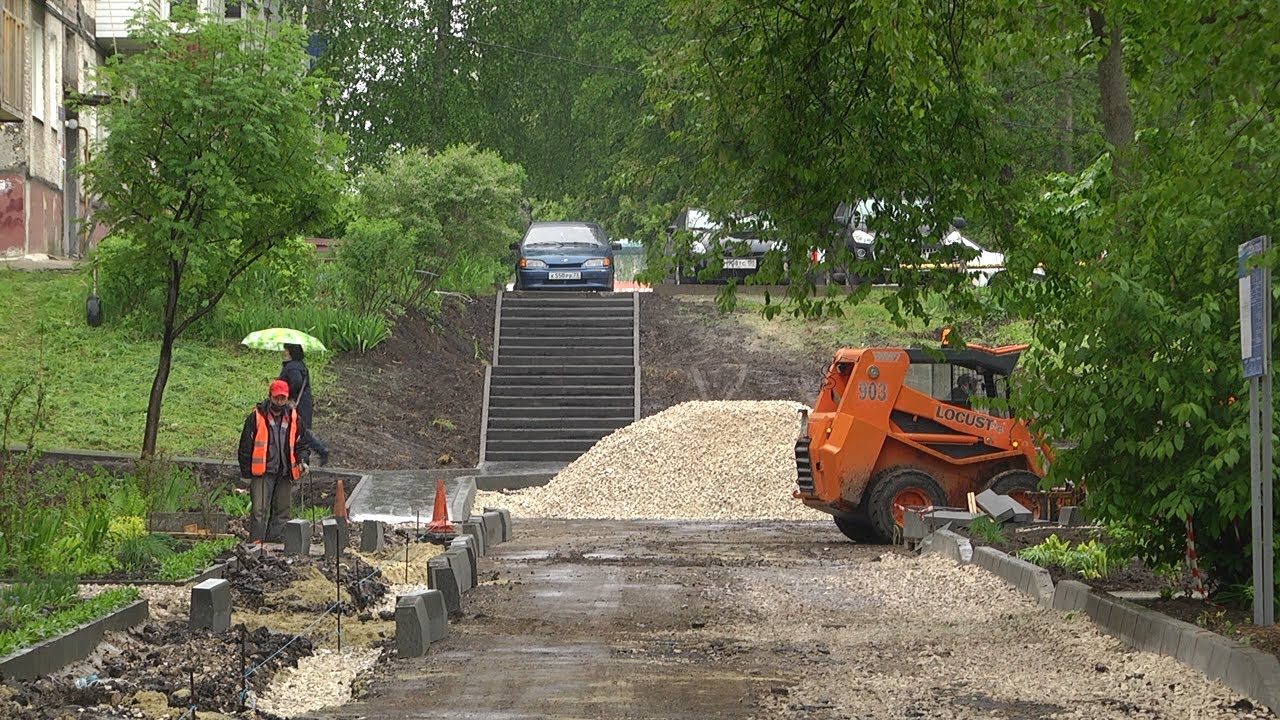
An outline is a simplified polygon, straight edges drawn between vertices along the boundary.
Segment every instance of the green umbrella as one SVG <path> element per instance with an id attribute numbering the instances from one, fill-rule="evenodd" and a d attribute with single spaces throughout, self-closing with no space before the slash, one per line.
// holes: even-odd
<path id="1" fill-rule="evenodd" d="M 297 330 L 286 328 L 270 328 L 251 333 L 242 340 L 242 344 L 253 349 L 281 351 L 287 343 L 301 346 L 304 352 L 327 352 L 327 349 L 320 340 L 311 335 Z"/>

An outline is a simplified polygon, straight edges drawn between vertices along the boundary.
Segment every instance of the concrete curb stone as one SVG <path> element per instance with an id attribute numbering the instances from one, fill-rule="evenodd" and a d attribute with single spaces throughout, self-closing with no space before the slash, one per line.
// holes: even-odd
<path id="1" fill-rule="evenodd" d="M 438 556 L 428 560 L 428 584 L 431 589 L 440 591 L 445 602 L 448 613 L 456 615 L 462 612 L 461 584 L 448 557 Z"/>
<path id="2" fill-rule="evenodd" d="M 973 548 L 972 563 L 990 571 L 1009 584 L 1037 600 L 1042 606 L 1065 612 L 1083 612 L 1103 632 L 1116 638 L 1135 649 L 1172 657 L 1269 709 L 1280 709 L 1280 658 L 1242 645 L 1220 635 L 1117 597 L 1095 592 L 1085 583 L 1066 579 L 1054 585 L 1047 570 L 989 547 Z M 954 533 L 938 531 L 922 540 L 922 553 L 953 556 L 951 549 Z"/>
<path id="3" fill-rule="evenodd" d="M 498 512 L 501 516 L 503 528 L 503 542 L 514 539 L 511 514 L 509 510 L 505 508 L 499 508 L 485 507 L 483 512 Z"/>
<path id="4" fill-rule="evenodd" d="M 499 513 L 492 511 L 485 511 L 480 516 L 485 526 L 487 536 L 492 544 L 498 544 L 505 541 L 504 525 L 502 517 Z"/>
<path id="5" fill-rule="evenodd" d="M 482 557 L 488 555 L 488 539 L 484 522 L 477 517 L 458 523 L 460 530 L 459 534 L 475 536 L 477 546 L 476 549 L 478 556 Z"/>
<path id="6" fill-rule="evenodd" d="M 921 542 L 921 554 L 939 554 L 952 559 L 962 564 L 967 564 L 973 562 L 973 549 L 969 540 L 947 529 L 942 528 L 924 537 Z"/>

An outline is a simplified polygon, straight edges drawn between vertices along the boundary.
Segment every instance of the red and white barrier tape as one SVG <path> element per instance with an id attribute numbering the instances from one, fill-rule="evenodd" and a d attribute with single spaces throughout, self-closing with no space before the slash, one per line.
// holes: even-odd
<path id="1" fill-rule="evenodd" d="M 1192 590 L 1194 595 L 1203 600 L 1208 600 L 1205 578 L 1198 564 L 1198 559 L 1195 547 L 1195 534 L 1192 520 L 1188 518 L 1186 522 L 1187 549 L 1186 556 L 1192 577 Z"/>

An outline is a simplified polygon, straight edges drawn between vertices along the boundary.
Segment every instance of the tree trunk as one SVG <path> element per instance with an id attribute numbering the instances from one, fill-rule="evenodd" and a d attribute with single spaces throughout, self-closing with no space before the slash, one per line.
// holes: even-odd
<path id="1" fill-rule="evenodd" d="M 435 0 L 434 24 L 435 28 L 434 55 L 431 92 L 432 100 L 429 111 L 432 125 L 432 135 L 434 139 L 434 150 L 443 150 L 445 138 L 446 106 L 446 80 L 448 68 L 448 42 L 451 35 L 453 16 L 454 0 Z"/>
<path id="2" fill-rule="evenodd" d="M 1090 7 L 1089 18 L 1094 37 L 1104 43 L 1106 51 L 1098 66 L 1097 77 L 1100 94 L 1104 138 L 1114 149 L 1113 164 L 1119 176 L 1123 176 L 1128 167 L 1128 151 L 1134 140 L 1134 121 L 1129 97 L 1127 77 L 1124 66 L 1122 33 L 1119 21 L 1113 16 L 1109 22 L 1099 7 Z"/>
<path id="3" fill-rule="evenodd" d="M 1074 174 L 1074 98 L 1070 83 L 1064 83 L 1057 97 L 1057 109 L 1059 118 L 1058 127 L 1058 147 L 1057 170 L 1069 174 Z"/>
<path id="4" fill-rule="evenodd" d="M 171 369 L 179 293 L 183 267 L 176 261 L 170 260 L 170 274 L 163 318 L 163 333 L 160 357 L 149 398 L 142 451 L 142 458 L 154 457 L 157 447 L 158 433 L 163 397 Z"/>

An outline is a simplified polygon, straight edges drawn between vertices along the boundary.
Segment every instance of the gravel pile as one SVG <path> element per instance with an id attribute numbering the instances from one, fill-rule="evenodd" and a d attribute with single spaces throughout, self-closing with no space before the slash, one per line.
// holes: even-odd
<path id="1" fill-rule="evenodd" d="M 478 493 L 477 506 L 491 505 L 507 507 L 516 515 L 527 517 L 649 519 L 815 519 L 819 515 L 791 497 L 795 476 L 794 444 L 799 426 L 798 410 L 804 405 L 779 401 L 700 401 L 681 404 L 627 426 L 603 439 L 554 478 L 547 486 L 507 493 Z"/>

